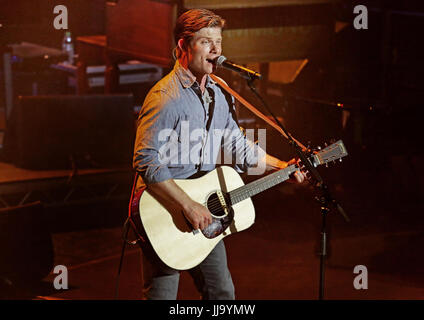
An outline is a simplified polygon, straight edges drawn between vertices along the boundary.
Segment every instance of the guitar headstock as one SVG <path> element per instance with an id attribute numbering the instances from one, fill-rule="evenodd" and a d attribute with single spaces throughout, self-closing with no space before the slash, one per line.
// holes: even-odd
<path id="1" fill-rule="evenodd" d="M 312 164 L 316 167 L 319 165 L 326 164 L 332 161 L 340 160 L 344 157 L 348 155 L 346 148 L 343 143 L 342 140 L 337 140 L 339 141 L 335 142 L 321 150 L 312 154 L 311 157 Z"/>

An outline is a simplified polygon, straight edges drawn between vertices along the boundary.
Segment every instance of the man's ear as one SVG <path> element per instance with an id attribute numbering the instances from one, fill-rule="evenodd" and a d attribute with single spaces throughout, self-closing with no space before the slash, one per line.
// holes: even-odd
<path id="1" fill-rule="evenodd" d="M 179 39 L 177 44 L 180 50 L 182 51 L 186 51 L 186 46 L 184 40 L 181 38 Z"/>

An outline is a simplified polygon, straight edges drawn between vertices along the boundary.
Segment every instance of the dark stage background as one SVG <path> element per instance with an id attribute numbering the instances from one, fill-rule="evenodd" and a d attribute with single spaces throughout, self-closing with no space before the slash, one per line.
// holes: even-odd
<path id="1" fill-rule="evenodd" d="M 325 7 L 296 2 L 289 26 L 313 25 L 325 19 L 325 28 L 310 32 L 310 37 L 299 32 L 292 45 L 303 43 L 314 45 L 297 57 L 293 46 L 286 49 L 294 56 L 270 61 L 240 60 L 264 74 L 264 79 L 256 85 L 273 112 L 297 139 L 314 147 L 341 138 L 350 154 L 342 162 L 318 169 L 351 220 L 348 224 L 336 210 L 328 215 L 329 255 L 326 261 L 325 297 L 329 299 L 387 300 L 424 299 L 424 259 L 421 253 L 424 244 L 422 199 L 424 184 L 421 125 L 423 93 L 424 47 L 420 43 L 424 26 L 424 8 L 418 1 L 381 1 L 337 1 Z M 105 0 L 75 0 L 5 1 L 0 2 L 0 44 L 1 48 L 0 77 L 0 189 L 0 299 L 113 299 L 121 246 L 121 231 L 126 215 L 132 184 L 131 158 L 134 124 L 138 109 L 148 91 L 157 80 L 157 69 L 164 75 L 171 66 L 149 61 L 153 65 L 130 73 L 139 77 L 140 81 L 118 85 L 109 94 L 119 94 L 124 104 L 132 94 L 132 105 L 122 108 L 120 129 L 108 127 L 113 138 L 127 131 L 128 136 L 122 144 L 114 140 L 114 163 L 99 163 L 96 151 L 76 143 L 74 153 L 58 165 L 56 156 L 64 147 L 53 135 L 67 134 L 79 141 L 87 141 L 87 137 L 104 132 L 94 119 L 105 125 L 111 119 L 118 119 L 119 106 L 103 107 L 68 103 L 78 92 L 78 71 L 51 67 L 64 60 L 64 56 L 21 56 L 14 54 L 11 45 L 26 42 L 60 51 L 64 30 L 53 29 L 53 7 L 59 4 L 68 7 L 69 27 L 78 53 L 77 37 L 105 35 L 109 31 Z M 319 274 L 320 206 L 314 199 L 316 193 L 312 187 L 283 184 L 255 197 L 256 221 L 253 228 L 226 239 L 228 258 L 239 299 L 266 300 L 317 299 Z M 140 251 L 130 246 L 124 259 L 119 299 L 141 299 Z M 27 131 L 19 96 L 42 96 L 62 96 L 67 102 L 58 112 L 59 120 L 41 109 L 29 118 L 42 125 Z M 287 142 L 239 105 L 238 112 L 240 123 L 247 128 L 267 128 L 267 152 L 285 160 L 296 156 Z M 237 75 L 221 71 L 220 76 L 265 114 L 269 114 Z M 368 7 L 368 30 L 355 30 L 353 9 L 358 3 Z M 69 275 L 69 289 L 57 290 L 52 286 L 56 275 L 52 269 L 58 265 L 67 266 Z M 188 274 L 182 273 L 179 299 L 199 299 Z M 356 265 L 365 265 L 368 271 L 368 289 L 356 290 L 353 286 Z M 228 9 L 222 9 L 231 28 L 242 28 L 248 19 Z M 24 143 L 33 145 L 34 155 L 21 153 L 19 163 L 15 152 Z M 104 85 L 89 87 L 84 94 L 106 96 Z M 269 12 L 261 9 L 265 16 L 257 17 L 257 27 L 280 18 L 267 19 Z M 7 68 L 4 56 L 9 53 L 11 57 L 11 82 L 7 82 Z M 81 119 L 92 123 L 73 131 L 70 123 L 83 123 Z M 7 102 L 7 89 L 13 88 L 11 99 Z M 315 16 L 313 10 L 322 10 L 325 16 Z M 244 175 L 246 183 L 256 178 Z M 241 20 L 230 20 L 233 13 Z M 95 76 L 103 78 L 104 69 Z M 167 5 L 168 1 L 150 1 Z M 48 131 L 56 126 L 64 130 Z"/>

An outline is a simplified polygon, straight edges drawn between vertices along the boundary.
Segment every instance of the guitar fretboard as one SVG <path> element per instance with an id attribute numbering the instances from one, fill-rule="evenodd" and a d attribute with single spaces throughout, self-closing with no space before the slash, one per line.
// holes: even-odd
<path id="1" fill-rule="evenodd" d="M 291 174 L 297 170 L 295 165 L 291 165 L 283 169 L 282 169 L 271 174 L 254 181 L 248 184 L 231 191 L 229 194 L 230 200 L 232 205 L 251 197 L 283 182 L 289 179 L 290 174 Z"/>

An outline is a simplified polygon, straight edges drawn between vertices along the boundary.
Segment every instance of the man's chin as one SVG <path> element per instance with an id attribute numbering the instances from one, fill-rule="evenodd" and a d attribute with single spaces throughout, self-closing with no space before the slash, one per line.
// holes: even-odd
<path id="1" fill-rule="evenodd" d="M 209 67 L 206 73 L 207 74 L 211 74 L 216 71 L 216 67 L 214 66 L 213 65 L 210 69 Z"/>
<path id="2" fill-rule="evenodd" d="M 205 70 L 206 72 L 204 73 L 209 74 L 210 74 L 214 72 L 215 70 L 216 72 L 216 66 L 214 64 L 208 63 L 206 66 Z"/>

